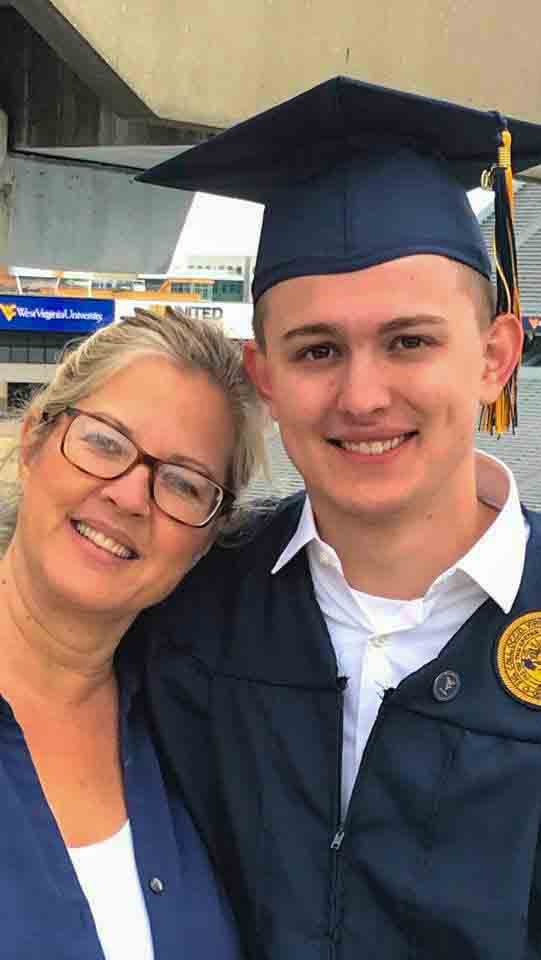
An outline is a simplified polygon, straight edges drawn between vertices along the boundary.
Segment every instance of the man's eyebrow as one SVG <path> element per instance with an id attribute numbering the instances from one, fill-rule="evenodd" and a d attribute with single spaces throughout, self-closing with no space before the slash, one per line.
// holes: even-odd
<path id="1" fill-rule="evenodd" d="M 445 322 L 445 317 L 429 314 L 418 314 L 410 316 L 398 317 L 382 323 L 376 332 L 384 334 L 408 329 L 421 324 L 436 326 L 442 326 Z M 292 328 L 282 336 L 285 341 L 300 337 L 319 336 L 343 336 L 343 331 L 340 325 L 325 323 L 313 323 Z"/>
<path id="2" fill-rule="evenodd" d="M 340 336 L 340 327 L 336 325 L 324 323 L 313 323 L 290 329 L 284 334 L 283 339 L 286 341 L 297 337 L 319 335 L 327 335 Z"/>
<path id="3" fill-rule="evenodd" d="M 196 471 L 203 474 L 216 482 L 213 472 L 208 465 L 196 459 L 185 455 L 173 453 L 166 458 L 155 458 L 163 461 L 161 462 L 190 467 Z M 102 411 L 82 411 L 88 415 L 98 417 L 117 429 L 124 435 L 138 445 L 132 430 L 125 424 L 109 413 Z"/>
<path id="4" fill-rule="evenodd" d="M 433 326 L 440 326 L 445 324 L 445 318 L 440 316 L 429 314 L 418 314 L 411 316 L 397 317 L 383 323 L 379 329 L 381 333 L 395 332 L 398 330 L 408 329 L 423 324 Z"/>

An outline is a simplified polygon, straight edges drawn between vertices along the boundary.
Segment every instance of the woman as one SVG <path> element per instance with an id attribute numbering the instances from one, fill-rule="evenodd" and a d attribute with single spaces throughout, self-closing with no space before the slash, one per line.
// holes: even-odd
<path id="1" fill-rule="evenodd" d="M 99 330 L 63 360 L 52 383 L 32 401 L 23 420 L 20 456 L 20 493 L 4 510 L 0 570 L 0 898 L 2 905 L 1 955 L 19 960 L 165 960 L 208 957 L 231 960 L 239 954 L 229 915 L 198 837 L 183 806 L 162 781 L 149 733 L 136 665 L 142 654 L 135 619 L 140 611 L 164 597 L 212 543 L 240 488 L 246 483 L 259 458 L 260 430 L 257 403 L 241 368 L 238 350 L 213 326 L 168 312 L 164 318 L 141 311 L 135 317 Z"/>

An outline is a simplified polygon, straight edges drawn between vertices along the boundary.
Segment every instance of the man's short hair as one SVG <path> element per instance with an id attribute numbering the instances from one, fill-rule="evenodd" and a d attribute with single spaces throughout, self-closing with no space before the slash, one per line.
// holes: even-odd
<path id="1" fill-rule="evenodd" d="M 479 322 L 482 328 L 493 320 L 496 314 L 496 302 L 493 284 L 485 277 L 468 266 L 460 264 L 460 273 L 473 299 L 478 302 Z M 268 312 L 264 295 L 255 305 L 252 323 L 254 338 L 260 350 L 265 351 L 266 347 L 264 325 Z"/>
<path id="2" fill-rule="evenodd" d="M 473 298 L 477 301 L 479 312 L 479 321 L 482 328 L 492 322 L 496 315 L 496 298 L 493 284 L 487 278 L 468 267 L 464 266 L 461 272 L 467 285 L 468 290 Z"/>
<path id="3" fill-rule="evenodd" d="M 259 299 L 255 305 L 252 323 L 254 338 L 260 350 L 265 351 L 264 319 L 267 312 L 263 300 Z"/>

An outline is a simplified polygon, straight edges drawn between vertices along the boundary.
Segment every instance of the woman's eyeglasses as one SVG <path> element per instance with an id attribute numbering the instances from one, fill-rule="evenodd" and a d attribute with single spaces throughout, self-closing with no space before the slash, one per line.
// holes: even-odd
<path id="1" fill-rule="evenodd" d="M 236 496 L 229 490 L 193 468 L 175 463 L 167 463 L 149 455 L 121 431 L 100 417 L 72 407 L 68 407 L 53 417 L 44 413 L 44 420 L 49 422 L 62 414 L 66 414 L 70 418 L 61 442 L 61 452 L 67 461 L 81 471 L 97 478 L 107 480 L 117 479 L 142 463 L 150 468 L 152 498 L 160 509 L 172 519 L 192 527 L 204 527 L 219 513 L 230 507 Z"/>

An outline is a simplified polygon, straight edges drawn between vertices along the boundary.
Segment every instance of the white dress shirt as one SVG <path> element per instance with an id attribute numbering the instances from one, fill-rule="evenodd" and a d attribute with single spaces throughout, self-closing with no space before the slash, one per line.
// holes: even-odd
<path id="1" fill-rule="evenodd" d="M 323 613 L 335 652 L 339 675 L 349 678 L 344 697 L 342 776 L 342 815 L 345 816 L 365 746 L 379 708 L 383 691 L 395 687 L 406 677 L 436 657 L 461 626 L 489 596 L 507 613 L 515 600 L 522 579 L 529 528 L 522 512 L 514 477 L 505 465 L 491 456 L 476 452 L 477 498 L 498 510 L 497 516 L 484 534 L 462 558 L 434 581 L 423 597 L 405 601 L 374 596 L 352 589 L 345 579 L 340 560 L 333 548 L 322 541 L 318 534 L 310 501 L 307 497 L 296 531 L 274 566 L 272 573 L 278 572 L 299 550 L 306 547 L 317 601 Z"/>

